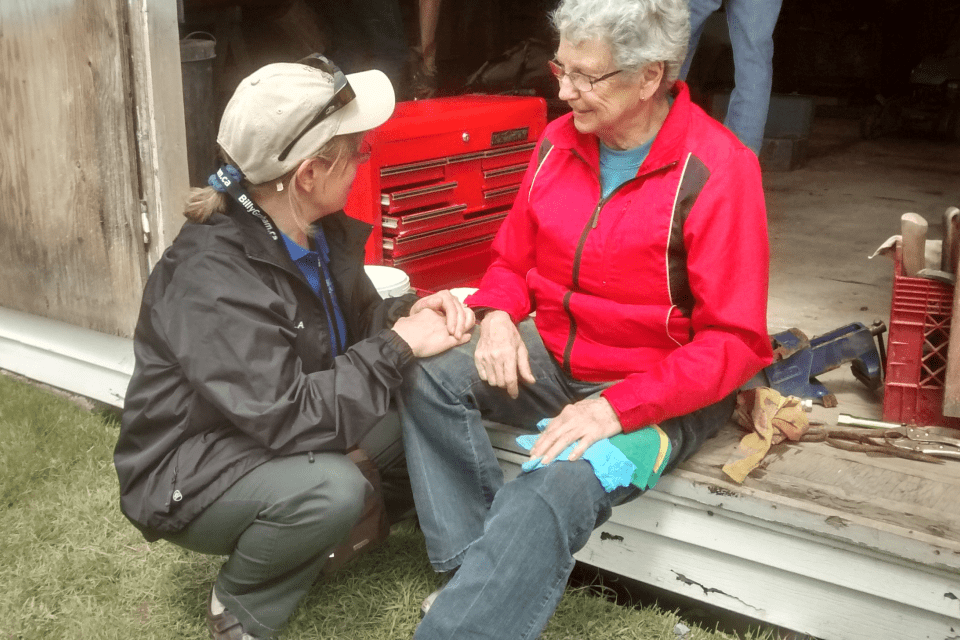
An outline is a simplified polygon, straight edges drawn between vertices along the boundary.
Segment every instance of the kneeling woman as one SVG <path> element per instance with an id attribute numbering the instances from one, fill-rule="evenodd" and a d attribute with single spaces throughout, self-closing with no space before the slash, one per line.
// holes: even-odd
<path id="1" fill-rule="evenodd" d="M 269 64 L 242 81 L 225 109 L 217 138 L 227 163 L 210 179 L 211 187 L 193 191 L 185 212 L 189 221 L 148 278 L 135 337 L 136 366 L 127 393 L 115 462 L 120 482 L 122 512 L 151 540 L 163 538 L 197 552 L 228 556 L 213 587 L 206 621 L 214 639 L 269 638 L 279 630 L 317 577 L 330 551 L 340 543 L 359 517 L 369 484 L 345 454 L 383 417 L 409 363 L 468 341 L 474 315 L 446 291 L 418 300 L 412 296 L 382 300 L 363 270 L 364 244 L 370 228 L 342 213 L 358 165 L 366 159 L 362 133 L 383 123 L 391 115 L 395 100 L 389 80 L 377 70 L 346 76 L 328 60 L 316 54 L 297 63 Z"/>

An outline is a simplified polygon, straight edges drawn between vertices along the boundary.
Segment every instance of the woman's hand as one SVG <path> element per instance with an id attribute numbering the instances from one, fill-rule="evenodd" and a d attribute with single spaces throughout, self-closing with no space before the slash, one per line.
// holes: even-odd
<path id="1" fill-rule="evenodd" d="M 622 432 L 622 426 L 617 415 L 608 401 L 601 397 L 585 399 L 566 406 L 556 418 L 552 419 L 547 427 L 539 437 L 530 452 L 530 459 L 542 458 L 543 465 L 549 464 L 572 443 L 579 442 L 569 456 L 569 460 L 577 460 L 594 443 Z"/>
<path id="2" fill-rule="evenodd" d="M 513 399 L 519 396 L 519 379 L 531 385 L 536 381 L 530 368 L 528 352 L 516 326 L 509 315 L 505 311 L 496 310 L 488 313 L 480 324 L 480 336 L 475 353 L 475 361 L 480 378 L 492 386 L 504 388 Z"/>
<path id="3" fill-rule="evenodd" d="M 469 342 L 471 333 L 463 333 L 458 337 L 448 330 L 448 317 L 430 308 L 424 308 L 418 312 L 412 315 L 398 319 L 392 328 L 411 348 L 416 357 L 426 357 L 436 355 L 456 346 Z"/>
<path id="4" fill-rule="evenodd" d="M 445 316 L 447 330 L 451 335 L 459 339 L 473 328 L 475 321 L 474 311 L 464 305 L 453 295 L 447 289 L 419 299 L 412 307 L 409 315 L 412 316 L 425 309 L 430 309 Z"/>

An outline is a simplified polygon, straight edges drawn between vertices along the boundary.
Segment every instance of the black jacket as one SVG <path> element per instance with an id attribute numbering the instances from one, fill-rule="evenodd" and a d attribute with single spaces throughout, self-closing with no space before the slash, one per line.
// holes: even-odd
<path id="1" fill-rule="evenodd" d="M 330 249 L 331 273 L 348 329 L 348 350 L 333 359 L 324 308 L 282 244 L 271 237 L 262 222 L 233 203 L 227 215 L 214 215 L 207 224 L 187 223 L 153 270 L 146 285 L 134 340 L 136 365 L 127 391 L 119 439 L 114 452 L 122 512 L 151 540 L 182 529 L 244 474 L 273 457 L 313 451 L 344 451 L 358 442 L 388 411 L 391 391 L 400 385 L 402 368 L 414 358 L 409 346 L 389 327 L 413 305 L 414 296 L 382 300 L 363 270 L 363 247 L 371 227 L 339 213 L 321 219 Z"/>

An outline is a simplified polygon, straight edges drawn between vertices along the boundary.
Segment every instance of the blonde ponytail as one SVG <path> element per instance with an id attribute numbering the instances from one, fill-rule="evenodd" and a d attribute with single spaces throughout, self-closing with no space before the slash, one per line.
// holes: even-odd
<path id="1" fill-rule="evenodd" d="M 189 220 L 196 223 L 204 223 L 215 213 L 225 213 L 227 204 L 226 195 L 218 192 L 211 187 L 192 188 L 185 203 L 185 208 L 183 214 Z"/>

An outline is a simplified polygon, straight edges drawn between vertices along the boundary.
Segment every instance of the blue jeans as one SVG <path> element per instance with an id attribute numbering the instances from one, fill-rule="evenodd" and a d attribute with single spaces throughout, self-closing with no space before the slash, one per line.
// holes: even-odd
<path id="1" fill-rule="evenodd" d="M 732 92 L 724 124 L 748 147 L 758 154 L 761 149 L 771 94 L 773 73 L 772 64 L 774 48 L 773 35 L 780 11 L 782 0 L 728 0 L 725 8 L 734 61 L 735 88 Z M 680 78 L 685 79 L 708 17 L 721 6 L 721 0 L 689 0 L 691 28 L 690 44 L 686 58 L 680 72 Z"/>
<path id="2" fill-rule="evenodd" d="M 519 399 L 512 400 L 504 390 L 490 386 L 478 377 L 473 357 L 478 331 L 470 343 L 411 366 L 398 399 L 408 468 L 420 523 L 425 536 L 429 559 L 437 572 L 458 569 L 416 631 L 417 640 L 537 638 L 558 606 L 575 563 L 573 555 L 586 544 L 593 529 L 608 519 L 614 506 L 640 494 L 636 487 L 624 487 L 606 494 L 587 461 L 556 462 L 506 483 L 483 423 L 484 418 L 534 431 L 539 419 L 556 416 L 566 405 L 599 392 L 610 383 L 586 383 L 568 377 L 545 348 L 531 320 L 519 324 L 537 383 L 521 386 Z M 679 455 L 689 455 L 705 437 L 713 434 L 732 413 L 733 405 L 728 401 L 663 425 Z"/>

